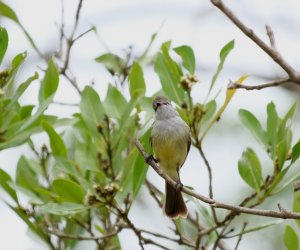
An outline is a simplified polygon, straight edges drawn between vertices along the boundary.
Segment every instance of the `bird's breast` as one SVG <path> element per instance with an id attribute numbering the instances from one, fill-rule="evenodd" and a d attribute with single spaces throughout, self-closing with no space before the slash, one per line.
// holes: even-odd
<path id="1" fill-rule="evenodd" d="M 176 124 L 177 120 L 173 122 L 156 122 L 153 126 L 151 136 L 152 144 L 154 155 L 159 161 L 159 164 L 163 171 L 173 178 L 176 178 L 177 174 L 177 168 L 180 168 L 184 162 L 188 152 L 188 143 L 190 134 L 189 133 L 189 129 L 187 125 L 182 123 Z"/>

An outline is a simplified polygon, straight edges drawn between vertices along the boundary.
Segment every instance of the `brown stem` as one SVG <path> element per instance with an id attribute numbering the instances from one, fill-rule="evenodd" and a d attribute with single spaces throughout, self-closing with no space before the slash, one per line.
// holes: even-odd
<path id="1" fill-rule="evenodd" d="M 213 193 L 212 178 L 213 180 L 212 174 L 212 170 L 208 161 L 203 151 L 202 146 L 197 147 L 197 148 L 204 162 L 208 172 L 209 180 L 209 198 L 213 199 Z M 220 224 L 219 223 L 215 209 L 213 206 L 211 206 L 212 214 L 216 225 Z"/>
<path id="2" fill-rule="evenodd" d="M 283 78 L 285 79 L 281 79 L 277 80 L 267 83 L 259 85 L 255 85 L 251 86 L 252 85 L 244 85 L 233 82 L 230 82 L 227 87 L 229 89 L 238 89 L 255 90 L 260 90 L 266 88 L 279 86 L 285 84 L 289 82 L 294 82 L 287 78 Z"/>

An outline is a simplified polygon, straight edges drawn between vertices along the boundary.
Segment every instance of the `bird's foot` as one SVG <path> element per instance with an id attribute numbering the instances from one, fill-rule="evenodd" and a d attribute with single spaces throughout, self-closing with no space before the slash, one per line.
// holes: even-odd
<path id="1" fill-rule="evenodd" d="M 183 185 L 181 182 L 182 181 L 178 181 L 175 187 L 176 191 L 182 191 Z"/>
<path id="2" fill-rule="evenodd" d="M 149 155 L 146 159 L 146 163 L 150 165 L 151 161 L 154 161 L 156 163 L 160 162 L 156 159 L 155 158 L 153 155 Z"/>

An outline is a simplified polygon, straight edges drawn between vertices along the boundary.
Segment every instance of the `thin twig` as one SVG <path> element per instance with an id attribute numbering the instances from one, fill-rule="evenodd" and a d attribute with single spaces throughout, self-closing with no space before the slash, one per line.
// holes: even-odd
<path id="1" fill-rule="evenodd" d="M 96 29 L 93 27 L 92 27 L 90 28 L 76 37 L 73 39 L 73 44 L 75 42 L 82 37 L 92 31 Z"/>
<path id="2" fill-rule="evenodd" d="M 144 233 L 152 235 L 156 237 L 165 239 L 170 241 L 177 242 L 178 242 L 178 239 L 176 239 L 169 237 L 169 236 L 158 233 L 143 229 L 140 229 L 141 232 Z"/>
<path id="3" fill-rule="evenodd" d="M 74 42 L 74 37 L 78 24 L 79 20 L 80 12 L 82 8 L 83 0 L 79 0 L 76 13 L 75 18 L 73 29 L 71 33 L 70 37 L 66 38 L 66 43 L 67 45 L 66 50 L 66 54 L 63 66 L 62 67 L 60 70 L 60 74 L 64 75 L 69 81 L 77 91 L 80 95 L 81 92 L 74 78 L 70 77 L 66 72 L 69 66 L 71 51 L 72 48 L 75 41 Z M 64 33 L 62 30 L 62 34 Z"/>
<path id="4" fill-rule="evenodd" d="M 277 80 L 267 83 L 259 85 L 252 85 L 254 86 L 246 85 L 242 85 L 235 82 L 230 82 L 227 87 L 229 89 L 238 89 L 255 90 L 260 90 L 264 88 L 273 87 L 279 86 L 287 83 L 292 81 L 288 78 L 283 78 L 285 79 L 281 79 Z"/>
<path id="5" fill-rule="evenodd" d="M 80 105 L 77 103 L 68 103 L 62 102 L 54 101 L 50 104 L 53 104 L 63 106 L 68 106 L 77 107 Z"/>
<path id="6" fill-rule="evenodd" d="M 212 178 L 213 180 L 212 174 L 212 170 L 208 161 L 205 155 L 201 146 L 197 147 L 197 148 L 206 166 L 208 172 L 209 180 L 209 198 L 213 199 L 213 193 Z M 212 214 L 216 225 L 218 225 L 219 224 L 215 209 L 213 206 L 211 206 Z"/>
<path id="7" fill-rule="evenodd" d="M 187 187 L 183 186 L 181 191 L 187 194 L 216 208 L 220 208 L 229 210 L 234 211 L 238 213 L 242 213 L 268 217 L 288 219 L 300 219 L 300 213 L 284 210 L 281 211 L 265 210 L 250 208 L 227 204 L 210 198 L 195 192 Z M 135 144 L 140 153 L 150 166 L 163 178 L 171 185 L 172 185 L 175 189 L 177 185 L 176 181 L 175 181 L 165 174 L 162 171 L 157 164 L 153 159 L 149 160 L 149 154 L 145 150 L 138 140 L 135 140 Z"/>
<path id="8" fill-rule="evenodd" d="M 79 94 L 81 94 L 81 90 L 79 88 L 75 78 L 70 76 L 66 71 L 62 72 L 63 71 L 59 72 L 67 79 Z"/>
<path id="9" fill-rule="evenodd" d="M 275 41 L 275 37 L 273 32 L 270 26 L 268 25 L 266 25 L 266 27 L 267 35 L 268 35 L 271 47 L 275 50 L 277 50 Z"/>
<path id="10" fill-rule="evenodd" d="M 244 232 L 247 225 L 247 222 L 244 222 L 243 226 L 239 235 L 239 238 L 238 239 L 235 247 L 234 250 L 237 250 L 242 238 Z"/>

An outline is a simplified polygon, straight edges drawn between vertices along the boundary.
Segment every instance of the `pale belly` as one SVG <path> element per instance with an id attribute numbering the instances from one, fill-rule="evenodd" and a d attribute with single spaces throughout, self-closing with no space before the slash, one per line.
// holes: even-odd
<path id="1" fill-rule="evenodd" d="M 177 180 L 178 176 L 177 169 L 181 168 L 186 158 L 188 151 L 189 131 L 185 130 L 180 127 L 179 129 L 173 126 L 169 128 L 162 128 L 157 126 L 153 127 L 152 134 L 152 142 L 153 152 L 155 157 L 159 162 L 159 164 L 164 173 L 170 176 L 172 179 Z"/>

